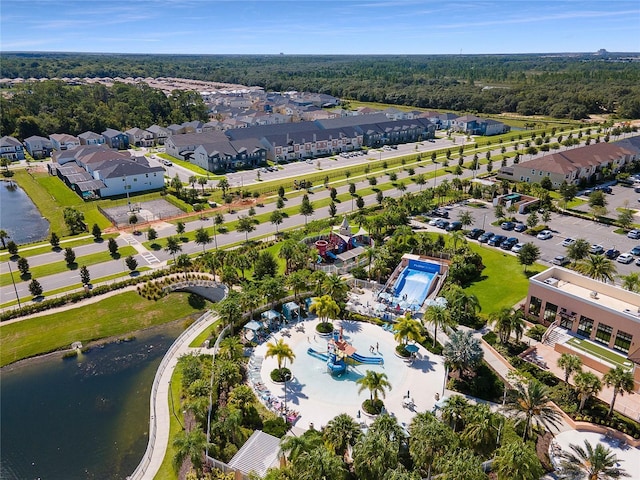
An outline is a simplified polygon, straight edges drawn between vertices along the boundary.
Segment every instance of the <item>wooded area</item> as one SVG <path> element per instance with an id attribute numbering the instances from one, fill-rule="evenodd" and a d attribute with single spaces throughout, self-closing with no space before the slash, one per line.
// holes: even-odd
<path id="1" fill-rule="evenodd" d="M 119 77 L 176 77 L 259 86 L 269 91 L 293 90 L 326 93 L 347 100 L 369 101 L 426 108 L 485 114 L 512 112 L 524 115 L 544 115 L 559 118 L 581 119 L 590 114 L 614 114 L 619 118 L 640 118 L 640 62 L 637 55 L 570 55 L 384 56 L 227 56 L 10 53 L 3 55 L 1 76 L 6 78 Z M 170 100 L 154 90 L 117 85 L 110 89 L 100 86 L 66 87 L 48 83 L 44 90 L 36 88 L 2 100 L 2 135 L 23 130 L 24 117 L 36 117 L 41 129 L 49 133 L 65 131 L 71 133 L 89 130 L 99 132 L 106 126 L 119 129 L 205 118 L 204 105 L 185 92 Z M 64 115 L 57 114 L 58 109 L 64 109 Z"/>

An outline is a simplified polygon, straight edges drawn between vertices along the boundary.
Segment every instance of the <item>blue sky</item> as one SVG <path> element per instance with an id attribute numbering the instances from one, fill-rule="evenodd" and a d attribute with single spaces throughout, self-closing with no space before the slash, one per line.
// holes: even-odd
<path id="1" fill-rule="evenodd" d="M 593 52 L 601 48 L 611 51 L 640 52 L 640 0 L 604 0 L 598 1 L 572 0 L 498 0 L 423 1 L 401 0 L 287 0 L 283 1 L 195 0 L 0 0 L 0 51 L 41 51 L 200 54 L 406 54 L 451 54 L 581 52 Z"/>

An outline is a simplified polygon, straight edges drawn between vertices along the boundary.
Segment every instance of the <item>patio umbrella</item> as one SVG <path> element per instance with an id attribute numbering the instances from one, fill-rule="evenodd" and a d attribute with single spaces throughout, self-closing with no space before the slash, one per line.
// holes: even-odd
<path id="1" fill-rule="evenodd" d="M 413 355 L 414 354 L 418 352 L 419 348 L 419 347 L 413 344 L 410 344 L 405 346 L 405 350 L 411 354 Z"/>

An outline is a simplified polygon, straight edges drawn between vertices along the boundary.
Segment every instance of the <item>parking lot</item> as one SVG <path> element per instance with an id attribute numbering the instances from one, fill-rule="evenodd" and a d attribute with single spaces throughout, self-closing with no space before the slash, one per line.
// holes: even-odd
<path id="1" fill-rule="evenodd" d="M 566 238 L 584 238 L 591 244 L 600 244 L 605 251 L 611 248 L 617 249 L 622 253 L 630 252 L 634 247 L 640 246 L 640 239 L 632 239 L 623 234 L 614 233 L 617 227 L 602 224 L 594 221 L 556 213 L 551 213 L 551 219 L 548 224 L 552 237 L 545 240 L 540 239 L 530 235 L 512 230 L 508 231 L 502 230 L 500 225 L 491 225 L 497 221 L 492 207 L 488 202 L 484 208 L 471 207 L 460 204 L 447 207 L 449 215 L 448 222 L 457 220 L 462 211 L 469 211 L 475 222 L 467 229 L 478 228 L 499 235 L 503 235 L 507 237 L 516 237 L 520 243 L 532 242 L 540 248 L 541 256 L 540 261 L 544 264 L 551 265 L 555 256 L 566 255 L 566 247 L 562 245 Z M 634 192 L 633 188 L 615 185 L 611 195 L 607 195 L 609 212 L 614 211 L 616 205 L 623 206 L 625 201 L 629 202 L 629 208 L 636 207 L 637 199 L 640 195 Z M 618 275 L 624 275 L 634 272 L 640 272 L 640 267 L 633 263 L 625 264 L 615 261 Z M 527 215 L 515 214 L 516 220 L 526 224 Z M 442 232 L 444 230 L 433 225 L 428 228 Z M 513 252 L 501 250 L 506 254 L 517 255 Z M 639 256 L 634 256 L 636 260 Z"/>

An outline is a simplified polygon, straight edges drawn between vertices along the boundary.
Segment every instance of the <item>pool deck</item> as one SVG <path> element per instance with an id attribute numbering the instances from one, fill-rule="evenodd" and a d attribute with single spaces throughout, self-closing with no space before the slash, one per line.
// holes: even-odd
<path id="1" fill-rule="evenodd" d="M 442 358 L 429 352 L 418 344 L 419 349 L 413 362 L 399 360 L 401 364 L 400 368 L 407 368 L 399 385 L 392 385 L 392 390 L 386 391 L 385 408 L 398 419 L 400 424 L 408 426 L 416 413 L 432 410 L 436 402 L 436 393 L 442 396 L 445 369 Z M 374 420 L 362 414 L 358 420 L 358 413 L 361 409 L 361 403 L 369 397 L 369 391 L 364 391 L 341 407 L 329 404 L 319 399 L 306 397 L 303 385 L 292 394 L 290 385 L 288 389 L 288 407 L 297 411 L 300 416 L 294 425 L 303 429 L 309 429 L 312 423 L 315 429 L 319 429 L 340 413 L 346 413 L 361 422 L 369 424 Z M 266 343 L 276 341 L 282 338 L 294 351 L 301 342 L 317 350 L 325 348 L 326 340 L 316 334 L 314 339 L 315 327 L 318 321 L 314 316 L 298 324 L 304 326 L 304 331 L 293 326 L 287 329 L 283 337 L 283 331 L 273 334 L 268 341 L 255 348 L 254 355 L 258 357 L 264 357 L 267 349 Z M 357 335 L 365 336 L 372 345 L 379 344 L 380 351 L 386 356 L 393 355 L 397 344 L 391 332 L 385 330 L 381 327 L 366 323 L 359 323 L 361 330 Z M 284 386 L 273 383 L 269 377 L 270 372 L 278 366 L 275 358 L 266 358 L 262 361 L 259 372 L 262 383 L 268 388 L 272 395 L 284 402 Z M 403 406 L 403 400 L 407 395 L 409 391 L 414 404 L 412 409 Z M 296 367 L 295 361 L 290 367 L 294 376 Z M 334 326 L 339 328 L 341 321 L 334 321 Z"/>

